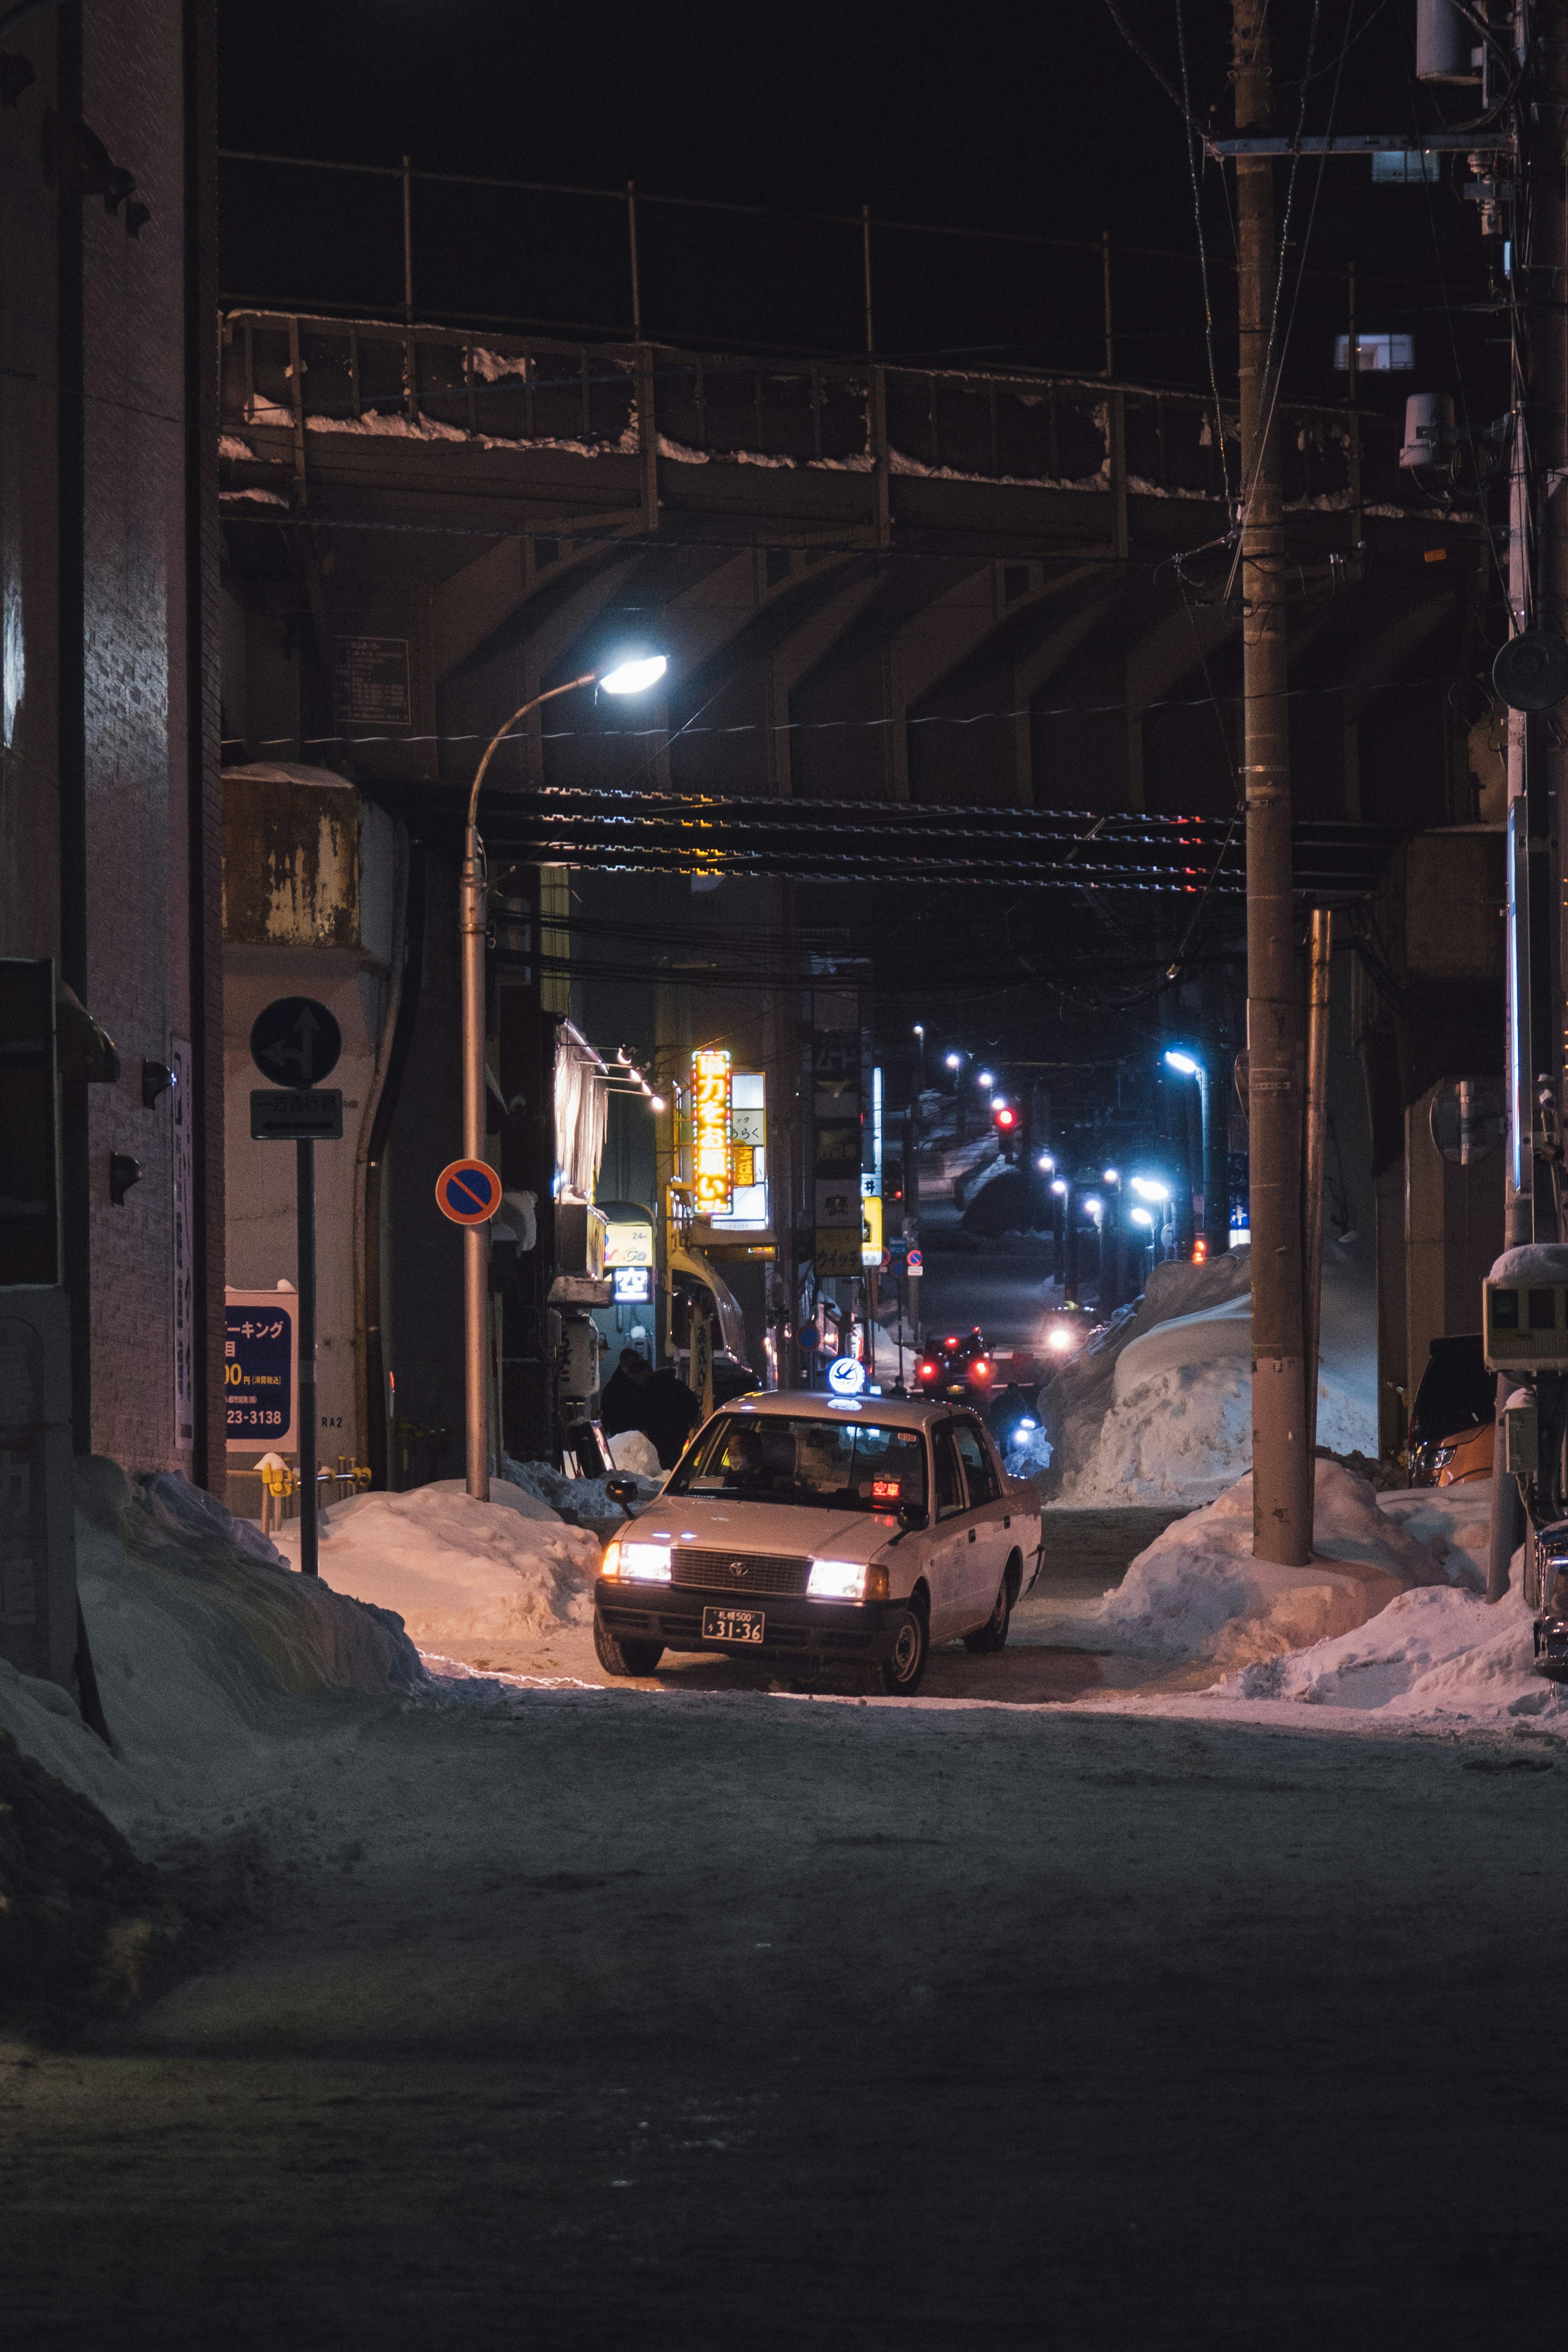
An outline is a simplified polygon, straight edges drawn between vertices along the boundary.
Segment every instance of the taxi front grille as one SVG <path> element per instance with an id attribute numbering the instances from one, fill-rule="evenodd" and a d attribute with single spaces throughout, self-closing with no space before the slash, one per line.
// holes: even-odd
<path id="1" fill-rule="evenodd" d="M 673 1585 L 750 1594 L 797 1596 L 805 1594 L 810 1568 L 809 1557 L 755 1554 L 677 1547 L 672 1549 L 672 1581 Z"/>

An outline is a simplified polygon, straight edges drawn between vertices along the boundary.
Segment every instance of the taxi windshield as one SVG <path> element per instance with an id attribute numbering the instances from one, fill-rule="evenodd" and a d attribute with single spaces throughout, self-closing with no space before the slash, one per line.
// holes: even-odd
<path id="1" fill-rule="evenodd" d="M 924 1509 L 926 1498 L 924 1447 L 921 1432 L 850 1420 L 736 1414 L 721 1416 L 704 1431 L 689 1456 L 667 1483 L 666 1494 L 732 1498 L 847 1510 L 895 1511 L 908 1504 Z"/>

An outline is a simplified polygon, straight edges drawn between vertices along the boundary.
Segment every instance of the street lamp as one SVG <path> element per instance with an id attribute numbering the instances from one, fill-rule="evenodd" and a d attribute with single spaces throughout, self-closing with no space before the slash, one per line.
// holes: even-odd
<path id="1" fill-rule="evenodd" d="M 956 1073 L 961 1067 L 963 1057 L 959 1052 L 950 1052 L 944 1058 L 946 1067 L 951 1071 Z"/>
<path id="2" fill-rule="evenodd" d="M 983 1070 L 976 1073 L 976 1083 L 981 1087 L 990 1089 L 994 1084 L 994 1075 L 988 1070 Z"/>
<path id="3" fill-rule="evenodd" d="M 1199 1181 L 1204 1196 L 1203 1235 L 1207 1254 L 1229 1248 L 1228 1185 L 1224 1147 L 1212 1108 L 1210 1074 L 1205 1059 L 1184 1050 L 1169 1049 L 1163 1056 L 1167 1066 L 1181 1075 L 1195 1078 L 1199 1090 L 1200 1125 L 1200 1160 Z"/>
<path id="4" fill-rule="evenodd" d="M 484 972 L 488 888 L 483 849 L 477 825 L 479 799 L 491 759 L 503 740 L 531 710 L 563 694 L 595 684 L 616 696 L 644 692 L 664 676 L 668 661 L 664 655 L 637 654 L 602 671 L 591 671 L 531 698 L 505 721 L 489 742 L 476 772 L 468 801 L 459 887 L 459 918 L 462 1013 L 462 1113 L 464 1157 L 481 1158 L 485 1138 Z M 464 1276 L 466 1484 L 470 1497 L 488 1503 L 489 1496 L 489 1454 L 488 1349 L 489 1227 L 483 1223 L 464 1229 Z"/>

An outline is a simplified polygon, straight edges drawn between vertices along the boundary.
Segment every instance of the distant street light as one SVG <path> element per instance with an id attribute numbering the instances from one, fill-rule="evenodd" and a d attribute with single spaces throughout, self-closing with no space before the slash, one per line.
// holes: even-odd
<path id="1" fill-rule="evenodd" d="M 1152 1230 L 1153 1222 L 1152 1215 L 1147 1209 L 1135 1205 L 1130 1212 L 1131 1222 L 1142 1228 Z"/>
<path id="2" fill-rule="evenodd" d="M 477 824 L 479 796 L 493 753 L 518 723 L 544 702 L 595 683 L 616 696 L 645 691 L 665 675 L 668 658 L 661 653 L 627 655 L 606 670 L 589 672 L 533 697 L 511 715 L 491 738 L 476 769 L 468 807 L 459 898 L 462 1023 L 462 1112 L 464 1157 L 481 1159 L 485 1142 L 486 1073 L 484 1048 L 485 943 L 489 926 L 484 853 Z M 482 1223 L 464 1228 L 464 1276 L 466 1481 L 468 1496 L 483 1502 L 489 1500 L 489 1225 Z"/>
<path id="3" fill-rule="evenodd" d="M 1205 1060 L 1184 1050 L 1168 1049 L 1163 1056 L 1167 1066 L 1181 1075 L 1196 1078 L 1199 1089 L 1200 1117 L 1200 1165 L 1197 1183 L 1193 1183 L 1190 1164 L 1188 1177 L 1190 1192 L 1202 1191 L 1204 1197 L 1204 1238 L 1210 1251 L 1229 1248 L 1228 1204 L 1223 1145 L 1211 1118 L 1211 1089 L 1209 1071 Z M 1216 1149 L 1221 1154 L 1217 1164 L 1214 1161 Z"/>
<path id="4" fill-rule="evenodd" d="M 1056 1164 L 1054 1158 L 1048 1153 L 1044 1153 L 1039 1156 L 1037 1162 L 1038 1169 L 1043 1172 L 1049 1174 L 1054 1171 Z"/>
<path id="5" fill-rule="evenodd" d="M 1058 1197 L 1066 1198 L 1068 1189 L 1068 1183 L 1060 1178 L 1056 1178 L 1049 1187 L 1053 1194 Z"/>
<path id="6" fill-rule="evenodd" d="M 994 1086 L 994 1080 L 992 1073 L 984 1069 L 976 1073 L 976 1083 L 980 1086 L 989 1089 Z"/>
<path id="7" fill-rule="evenodd" d="M 944 1058 L 946 1067 L 952 1071 L 957 1072 L 962 1066 L 963 1055 L 956 1052 L 950 1052 Z"/>

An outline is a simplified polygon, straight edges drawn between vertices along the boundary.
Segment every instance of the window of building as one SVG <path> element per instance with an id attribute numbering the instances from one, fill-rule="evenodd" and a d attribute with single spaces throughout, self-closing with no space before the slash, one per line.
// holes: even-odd
<path id="1" fill-rule="evenodd" d="M 1357 334 L 1357 373 L 1378 372 L 1409 372 L 1415 367 L 1414 337 L 1409 334 L 1362 331 Z M 1347 333 L 1335 338 L 1334 364 L 1337 370 L 1349 371 L 1349 337 Z"/>

